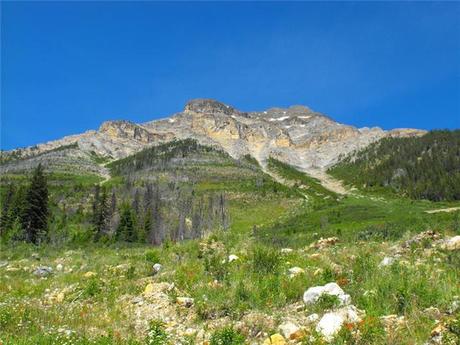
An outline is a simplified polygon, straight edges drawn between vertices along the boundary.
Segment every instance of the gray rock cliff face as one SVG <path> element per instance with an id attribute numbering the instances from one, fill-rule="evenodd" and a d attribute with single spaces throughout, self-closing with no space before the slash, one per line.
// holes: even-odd
<path id="1" fill-rule="evenodd" d="M 29 159 L 67 145 L 77 145 L 78 149 L 66 154 L 66 162 L 84 153 L 89 153 L 110 159 L 118 159 L 128 156 L 149 146 L 177 139 L 193 138 L 202 144 L 214 146 L 224 150 L 236 158 L 249 153 L 264 166 L 267 159 L 271 156 L 307 172 L 323 171 L 335 163 L 342 157 L 355 150 L 363 148 L 373 142 L 389 136 L 399 136 L 422 135 L 424 131 L 409 129 L 401 129 L 385 131 L 377 127 L 360 129 L 338 123 L 326 116 L 303 106 L 292 106 L 288 108 L 274 108 L 258 112 L 242 112 L 230 106 L 211 99 L 195 99 L 187 103 L 183 111 L 165 119 L 157 120 L 142 124 L 137 124 L 127 121 L 108 121 L 103 123 L 97 131 L 88 131 L 82 134 L 70 136 L 54 141 L 27 148 L 3 152 L 4 159 L 15 155 L 21 161 L 5 159 L 0 171 L 11 170 L 13 164 L 17 169 Z M 91 172 L 100 171 L 100 167 L 90 166 L 83 168 Z"/>

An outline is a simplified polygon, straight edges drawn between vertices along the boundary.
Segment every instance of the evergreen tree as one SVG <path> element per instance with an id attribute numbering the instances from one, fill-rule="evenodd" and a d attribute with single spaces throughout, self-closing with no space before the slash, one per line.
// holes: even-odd
<path id="1" fill-rule="evenodd" d="M 31 181 L 26 194 L 25 205 L 24 211 L 22 217 L 22 225 L 26 233 L 26 240 L 35 244 L 38 244 L 41 240 L 45 238 L 47 232 L 48 218 L 49 214 L 48 205 L 48 188 L 42 165 L 40 163 L 34 171 Z"/>
<path id="2" fill-rule="evenodd" d="M 143 243 L 146 242 L 147 238 L 147 234 L 149 234 L 152 228 L 152 213 L 150 209 L 144 214 L 143 222 L 142 226 L 138 226 L 138 241 Z"/>
<path id="3" fill-rule="evenodd" d="M 120 222 L 116 234 L 118 240 L 123 240 L 129 242 L 134 242 L 137 238 L 135 228 L 135 224 L 133 211 L 129 203 L 124 203 L 122 206 L 120 214 L 121 214 L 120 218 Z"/>
<path id="4" fill-rule="evenodd" d="M 108 225 L 109 221 L 109 213 L 110 213 L 108 201 L 107 192 L 105 188 L 102 188 L 102 194 L 101 189 L 99 185 L 96 185 L 95 189 L 95 193 L 92 210 L 93 208 L 92 220 L 95 230 L 96 236 L 96 240 L 100 239 L 104 234 L 107 230 Z"/>
<path id="5" fill-rule="evenodd" d="M 13 197 L 10 207 L 10 218 L 12 223 L 13 237 L 9 238 L 21 239 L 24 240 L 25 236 L 23 229 L 23 224 L 22 220 L 24 213 L 26 200 L 27 186 L 19 186 L 16 190 Z"/>
<path id="6" fill-rule="evenodd" d="M 11 210 L 15 192 L 14 184 L 9 184 L 4 198 L 3 197 L 2 203 L 0 219 L 0 236 L 3 236 L 9 230 L 10 230 L 14 221 Z"/>

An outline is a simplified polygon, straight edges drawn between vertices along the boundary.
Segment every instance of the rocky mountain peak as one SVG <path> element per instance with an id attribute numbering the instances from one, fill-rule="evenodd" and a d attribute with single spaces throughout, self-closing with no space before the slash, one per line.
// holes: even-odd
<path id="1" fill-rule="evenodd" d="M 184 110 L 184 113 L 212 113 L 210 114 L 218 113 L 222 113 L 228 115 L 236 114 L 240 113 L 237 110 L 230 106 L 215 100 L 211 99 L 194 99 L 186 103 Z"/>
<path id="2" fill-rule="evenodd" d="M 379 128 L 361 129 L 337 123 L 330 118 L 307 107 L 298 105 L 285 108 L 273 108 L 263 111 L 243 112 L 221 102 L 211 99 L 193 99 L 186 104 L 184 111 L 168 118 L 139 124 L 124 120 L 107 121 L 102 124 L 98 131 L 92 131 L 17 151 L 13 151 L 3 155 L 23 158 L 37 156 L 65 146 L 72 145 L 83 152 L 115 159 L 126 157 L 149 146 L 177 139 L 193 138 L 202 144 L 220 148 L 236 159 L 250 153 L 263 166 L 270 156 L 295 166 L 304 171 L 312 173 L 319 169 L 324 170 L 349 153 L 362 148 L 384 137 L 422 135 L 424 131 L 405 129 L 386 131 Z M 20 168 L 20 162 L 15 165 Z M 74 155 L 73 151 L 68 154 Z"/>

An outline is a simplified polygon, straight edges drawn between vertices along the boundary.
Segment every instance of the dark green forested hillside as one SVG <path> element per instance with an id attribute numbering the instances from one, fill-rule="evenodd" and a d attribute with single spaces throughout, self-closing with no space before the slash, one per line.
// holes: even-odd
<path id="1" fill-rule="evenodd" d="M 460 200 L 460 130 L 449 131 L 445 130 L 438 131 L 432 131 L 421 137 L 401 138 L 387 138 L 371 145 L 365 149 L 347 157 L 329 171 L 333 175 L 359 187 L 364 187 L 370 189 L 387 188 L 415 199 L 427 199 L 435 201 L 450 200 Z"/>

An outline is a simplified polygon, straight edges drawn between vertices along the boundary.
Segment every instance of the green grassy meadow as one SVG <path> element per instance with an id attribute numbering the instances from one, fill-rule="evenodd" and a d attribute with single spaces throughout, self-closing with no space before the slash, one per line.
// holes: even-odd
<path id="1" fill-rule="evenodd" d="M 442 239 L 460 234 L 460 212 L 427 214 L 426 210 L 460 205 L 456 203 L 438 203 L 400 198 L 393 195 L 359 192 L 341 196 L 326 190 L 316 181 L 298 172 L 279 165 L 273 167 L 285 178 L 299 184 L 288 187 L 272 181 L 258 186 L 249 179 L 230 185 L 221 181 L 200 182 L 196 187 L 197 194 L 216 189 L 228 193 L 230 218 L 230 229 L 217 230 L 204 238 L 175 243 L 168 241 L 157 247 L 142 244 L 71 242 L 59 246 L 48 244 L 37 246 L 21 243 L 2 243 L 0 253 L 0 343 L 4 345 L 23 344 L 236 344 L 264 344 L 268 336 L 279 332 L 278 325 L 289 316 L 301 326 L 302 336 L 294 340 L 284 340 L 290 344 L 326 344 L 306 318 L 313 313 L 322 315 L 331 308 L 328 301 L 312 306 L 304 306 L 301 295 L 310 287 L 336 281 L 351 298 L 354 305 L 365 314 L 358 325 L 346 325 L 330 344 L 424 344 L 430 341 L 433 329 L 440 323 L 446 327 L 440 344 L 459 344 L 460 312 L 452 307 L 460 294 L 460 252 L 443 250 L 429 237 L 404 244 L 419 233 L 432 229 Z M 323 248 L 312 247 L 319 239 L 337 236 L 337 243 Z M 54 272 L 44 278 L 32 274 L 37 266 L 50 266 Z M 383 257 L 398 255 L 394 263 L 383 268 L 380 264 Z M 388 326 L 381 318 L 390 315 L 400 317 L 399 322 Z M 193 306 L 180 305 L 180 297 L 193 298 Z M 301 267 L 302 273 L 291 277 L 288 273 L 291 267 Z M 308 199 L 298 192 L 299 185 L 307 186 Z M 162 264 L 161 271 L 154 275 L 151 266 L 156 263 Z M 81 193 L 85 191 L 85 186 L 98 181 L 83 179 Z M 77 192 L 65 184 L 60 193 Z M 229 255 L 236 255 L 237 259 L 230 262 Z M 108 180 L 108 185 L 120 182 Z"/>

